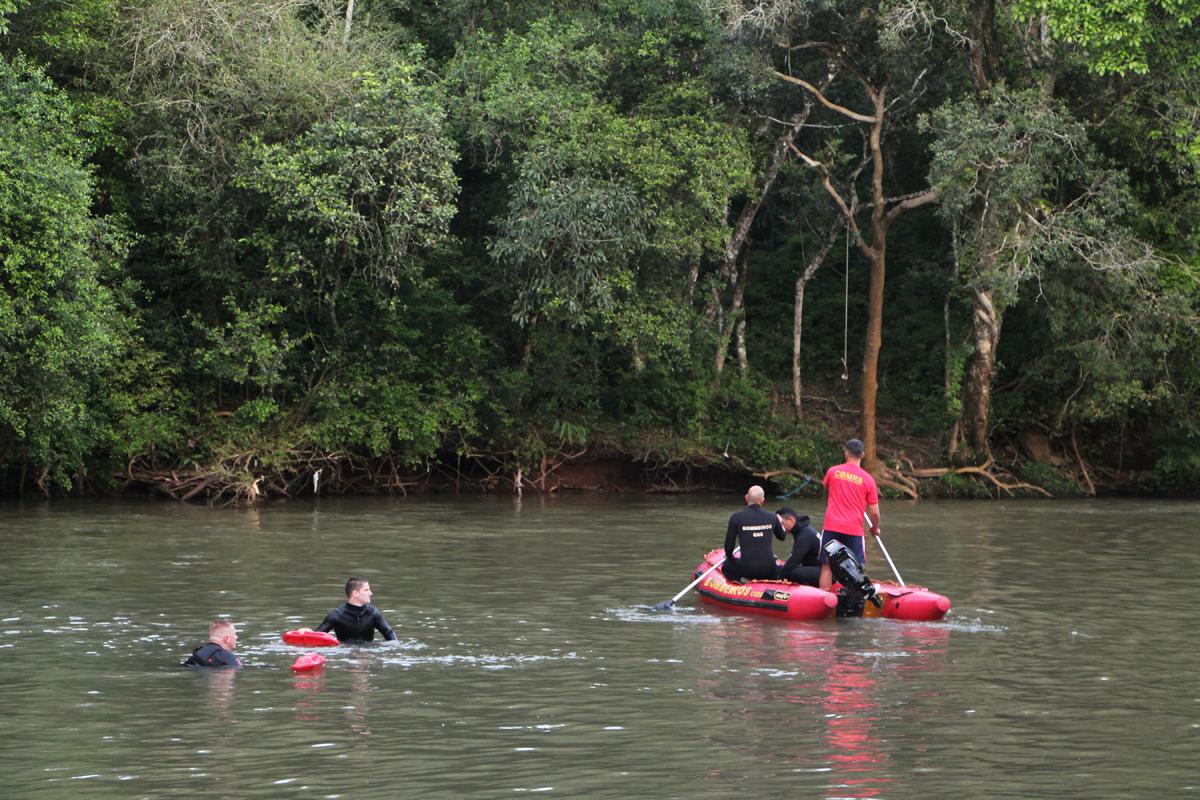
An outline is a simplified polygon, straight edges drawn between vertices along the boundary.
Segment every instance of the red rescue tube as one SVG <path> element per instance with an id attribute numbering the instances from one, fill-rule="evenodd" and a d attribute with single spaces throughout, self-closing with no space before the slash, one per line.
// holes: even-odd
<path id="1" fill-rule="evenodd" d="M 321 669 L 324 665 L 326 660 L 323 656 L 317 653 L 311 653 L 300 656 L 296 659 L 290 667 L 295 672 L 309 672 Z"/>
<path id="2" fill-rule="evenodd" d="M 881 582 L 876 584 L 877 594 L 883 602 L 882 608 L 876 608 L 873 604 L 868 602 L 864 610 L 864 616 L 880 616 L 885 618 L 918 621 L 932 621 L 942 619 L 950 609 L 952 605 L 949 598 L 923 587 L 913 585 L 903 586 L 890 582 Z"/>
<path id="3" fill-rule="evenodd" d="M 285 643 L 294 645 L 316 647 L 334 646 L 339 643 L 335 635 L 331 633 L 311 630 L 291 630 L 283 633 L 282 638 Z"/>

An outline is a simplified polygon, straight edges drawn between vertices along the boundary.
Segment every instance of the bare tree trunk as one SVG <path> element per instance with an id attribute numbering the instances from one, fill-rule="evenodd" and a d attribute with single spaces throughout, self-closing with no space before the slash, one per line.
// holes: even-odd
<path id="1" fill-rule="evenodd" d="M 793 338 L 792 383 L 796 419 L 803 419 L 801 366 L 801 352 L 804 302 L 806 285 L 816 272 L 823 264 L 844 225 L 844 221 L 839 218 L 833 224 L 824 244 L 818 253 L 814 255 L 796 281 L 795 288 Z"/>
<path id="2" fill-rule="evenodd" d="M 343 38 L 343 49 L 347 49 L 349 42 L 355 5 L 355 0 L 347 0 Z"/>
<path id="3" fill-rule="evenodd" d="M 966 443 L 977 455 L 986 455 L 990 453 L 988 441 L 988 424 L 990 405 L 990 395 L 996 369 L 996 349 L 1000 334 L 1001 318 L 994 305 L 994 289 L 974 289 L 973 294 L 972 336 L 975 349 L 965 377 L 963 391 L 962 426 Z"/>
<path id="4" fill-rule="evenodd" d="M 793 331 L 792 368 L 793 409 L 797 420 L 803 419 L 802 385 L 801 368 L 801 355 L 804 301 L 807 278 L 802 274 L 796 281 L 795 285 Z"/>
<path id="5" fill-rule="evenodd" d="M 689 269 L 689 273 L 687 295 L 689 306 L 694 301 L 695 290 L 698 283 L 700 271 L 700 261 L 697 259 L 692 261 Z"/>
<path id="6" fill-rule="evenodd" d="M 531 318 L 527 327 L 524 331 L 524 340 L 522 344 L 521 359 L 519 370 L 523 373 L 528 373 L 530 367 L 532 362 L 532 350 L 534 330 L 539 320 L 539 314 L 535 313 Z"/>
<path id="7" fill-rule="evenodd" d="M 999 72 L 997 52 L 999 48 L 995 24 L 995 0 L 974 0 L 971 10 L 969 65 L 970 73 L 977 90 L 981 92 L 988 91 Z"/>
<path id="8" fill-rule="evenodd" d="M 878 360 L 882 345 L 883 294 L 886 269 L 886 241 L 889 219 L 885 217 L 886 203 L 883 184 L 884 176 L 884 160 L 882 150 L 882 129 L 886 108 L 885 104 L 886 84 L 871 93 L 874 106 L 874 119 L 871 125 L 869 145 L 872 156 L 872 199 L 873 203 L 871 219 L 872 241 L 869 250 L 869 278 L 866 333 L 865 337 L 861 386 L 861 431 L 865 452 L 862 464 L 865 470 L 875 473 L 877 436 L 876 427 L 877 420 L 876 405 L 878 386 Z"/>
<path id="9" fill-rule="evenodd" d="M 745 335 L 746 320 L 743 315 L 738 321 L 736 329 L 736 350 L 738 358 L 739 374 L 744 378 L 748 375 L 749 371 L 748 357 L 746 348 Z"/>
<path id="10" fill-rule="evenodd" d="M 885 242 L 877 242 L 874 248 L 875 254 L 870 260 L 870 278 L 868 292 L 866 333 L 865 337 L 861 384 L 861 396 L 860 431 L 865 450 L 862 467 L 869 472 L 874 472 L 876 464 L 877 430 L 878 361 L 882 346 L 883 293 L 886 267 Z"/>
<path id="11" fill-rule="evenodd" d="M 884 155 L 882 149 L 882 132 L 886 111 L 887 82 L 877 86 L 868 81 L 860 72 L 855 72 L 872 102 L 874 115 L 865 115 L 839 105 L 824 97 L 817 88 L 803 79 L 773 71 L 777 77 L 803 87 L 825 106 L 852 120 L 870 125 L 868 149 L 872 166 L 870 242 L 865 241 L 857 219 L 858 206 L 856 194 L 851 193 L 849 203 L 833 184 L 828 165 L 803 152 L 793 145 L 791 149 L 804 163 L 821 171 L 824 188 L 838 206 L 861 252 L 867 257 L 870 267 L 870 280 L 868 292 L 866 339 L 864 347 L 861 392 L 861 438 L 865 446 L 863 468 L 869 471 L 876 472 L 876 402 L 878 387 L 878 359 L 882 343 L 883 293 L 886 269 L 886 240 L 889 227 L 901 215 L 907 211 L 938 200 L 939 192 L 934 189 L 892 200 L 892 209 L 887 209 L 888 198 L 884 194 Z"/>
<path id="12" fill-rule="evenodd" d="M 729 311 L 720 333 L 713 365 L 713 387 L 718 386 L 724 369 L 731 337 L 741 316 L 747 269 L 747 259 L 744 252 L 740 262 L 733 298 Z"/>
<path id="13" fill-rule="evenodd" d="M 953 388 L 952 384 L 951 357 L 952 350 L 950 322 L 950 295 L 948 291 L 943 302 L 944 348 L 945 357 L 944 366 L 944 387 L 943 396 L 947 402 Z M 953 460 L 958 447 L 960 424 L 960 418 L 956 416 L 948 436 L 947 453 L 948 458 Z M 956 273 L 957 271 L 957 250 L 956 252 Z M 961 386 L 959 390 L 961 395 Z"/>

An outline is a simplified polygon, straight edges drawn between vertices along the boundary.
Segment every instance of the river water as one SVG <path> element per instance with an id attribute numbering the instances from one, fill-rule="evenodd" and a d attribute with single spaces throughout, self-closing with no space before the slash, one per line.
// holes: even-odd
<path id="1" fill-rule="evenodd" d="M 685 586 L 705 550 L 719 544 L 736 498 L 471 498 L 319 499 L 238 511 L 128 500 L 0 506 L 0 538 L 5 556 L 0 591 L 0 797 L 429 798 L 549 796 L 579 798 L 1146 798 L 1200 795 L 1200 655 L 1192 609 L 1200 567 L 1196 503 L 1131 501 L 884 503 L 884 540 L 903 577 L 952 597 L 954 609 L 943 622 L 909 623 L 877 619 L 787 623 L 709 611 L 691 594 L 669 613 L 651 610 Z M 341 587 L 351 574 L 367 577 L 401 641 L 327 649 L 323 672 L 297 676 L 287 667 L 303 650 L 280 643 L 281 630 L 314 625 L 345 598 Z M 204 671 L 179 667 L 217 614 L 238 622 L 243 670 Z M 886 562 L 871 548 L 867 573 L 888 578 Z M 799 508 L 820 515 L 819 500 Z"/>

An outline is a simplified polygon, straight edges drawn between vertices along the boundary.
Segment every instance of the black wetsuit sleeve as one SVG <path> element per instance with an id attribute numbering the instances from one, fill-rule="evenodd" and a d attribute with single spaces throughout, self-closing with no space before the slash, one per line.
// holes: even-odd
<path id="1" fill-rule="evenodd" d="M 778 519 L 776 516 L 774 525 L 772 531 L 776 539 L 780 541 L 785 541 L 786 539 L 787 533 Z"/>
<path id="2" fill-rule="evenodd" d="M 329 613 L 320 625 L 319 625 L 313 630 L 321 632 L 329 632 L 333 630 L 335 626 L 337 612 L 335 611 Z"/>
<path id="3" fill-rule="evenodd" d="M 810 526 L 805 526 L 797 540 L 798 562 L 804 566 L 812 566 L 819 565 L 820 541 L 818 532 Z"/>
<path id="4" fill-rule="evenodd" d="M 727 558 L 734 558 L 733 552 L 738 536 L 738 527 L 733 516 L 731 516 L 728 525 L 724 545 L 725 554 Z"/>
<path id="5" fill-rule="evenodd" d="M 387 622 L 380 611 L 376 610 L 373 622 L 375 628 L 383 634 L 385 640 L 394 641 L 399 640 L 395 631 Z"/>

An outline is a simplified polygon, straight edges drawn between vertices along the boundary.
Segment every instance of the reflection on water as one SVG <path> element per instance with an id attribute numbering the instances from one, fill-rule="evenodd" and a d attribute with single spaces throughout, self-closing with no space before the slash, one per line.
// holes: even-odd
<path id="1" fill-rule="evenodd" d="M 901 623 L 880 619 L 787 623 L 701 609 L 692 595 L 668 613 L 651 609 L 686 585 L 699 555 L 719 541 L 734 501 L 683 499 L 403 499 L 280 504 L 242 512 L 125 501 L 0 508 L 0 534 L 9 563 L 0 590 L 0 713 L 7 734 L 0 741 L 8 797 L 369 797 L 394 790 L 421 797 L 504 797 L 532 793 L 577 797 L 711 798 L 753 795 L 832 798 L 1021 797 L 1149 797 L 1200 792 L 1194 766 L 1200 749 L 1200 689 L 1190 664 L 1197 658 L 1189 603 L 1200 557 L 1193 543 L 1196 504 L 1088 503 L 894 504 L 886 509 L 889 550 L 905 576 L 951 596 L 955 611 L 939 623 Z M 342 600 L 344 580 L 357 573 L 367 577 L 401 641 L 322 649 L 328 664 L 319 672 L 294 674 L 288 667 L 303 650 L 280 642 L 282 630 L 314 624 Z M 242 670 L 189 670 L 178 667 L 217 614 L 238 622 Z"/>
<path id="2" fill-rule="evenodd" d="M 218 718 L 230 722 L 234 721 L 230 712 L 233 699 L 235 683 L 237 673 L 237 669 L 196 669 L 202 676 L 201 680 L 205 686 L 207 708 L 217 714 Z"/>

